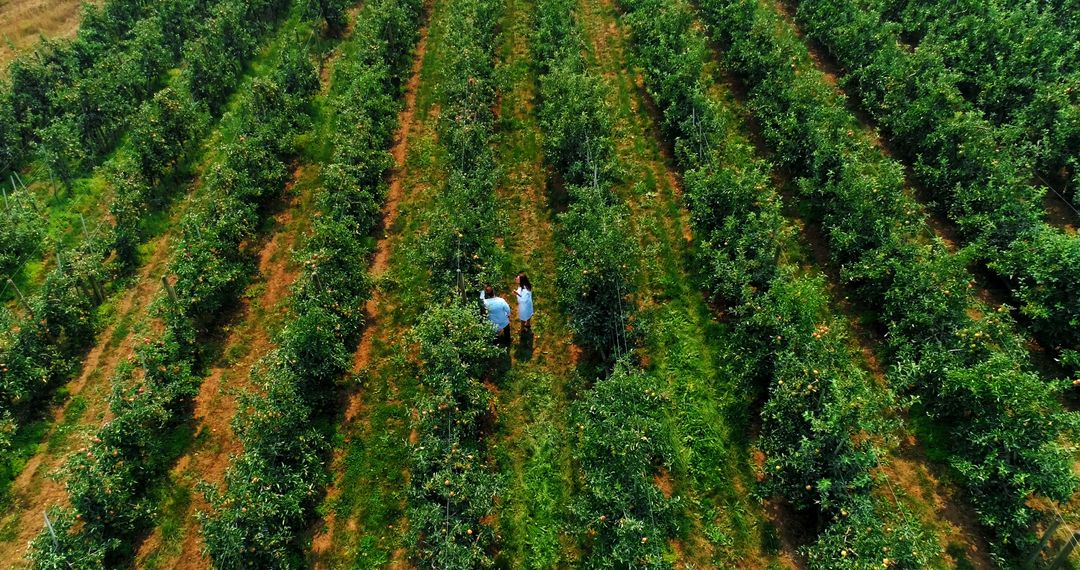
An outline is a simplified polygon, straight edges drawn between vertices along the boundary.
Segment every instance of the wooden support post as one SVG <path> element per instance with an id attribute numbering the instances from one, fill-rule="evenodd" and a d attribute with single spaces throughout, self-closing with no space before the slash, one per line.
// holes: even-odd
<path id="1" fill-rule="evenodd" d="M 10 286 L 14 289 L 20 302 L 22 305 L 33 318 L 35 313 L 26 300 L 21 291 L 17 286 L 12 279 L 8 278 L 7 281 Z"/>
<path id="2" fill-rule="evenodd" d="M 87 227 L 85 220 L 85 218 L 81 212 L 79 216 L 81 222 L 82 230 L 84 235 L 84 239 L 89 239 L 89 235 Z"/>
<path id="3" fill-rule="evenodd" d="M 104 302 L 105 298 L 103 289 L 100 284 L 94 276 L 91 275 L 87 277 L 88 285 L 91 293 L 91 297 L 99 304 Z"/>
<path id="4" fill-rule="evenodd" d="M 86 294 L 94 303 L 98 303 L 98 296 L 97 291 L 92 285 L 88 279 L 85 284 L 85 286 L 83 289 Z"/>
<path id="5" fill-rule="evenodd" d="M 3 198 L 5 210 L 9 210 L 10 211 L 9 201 L 8 200 L 8 196 L 6 192 L 6 189 L 1 187 L 0 185 L 0 190 L 4 191 L 3 192 Z"/>
<path id="6" fill-rule="evenodd" d="M 65 273 L 64 272 L 64 268 L 62 260 L 61 253 L 59 247 L 57 247 L 56 255 L 57 267 L 61 274 Z"/>
<path id="7" fill-rule="evenodd" d="M 174 288 L 168 279 L 168 276 L 162 276 L 161 280 L 166 291 L 169 297 L 173 303 L 178 303 L 178 297 L 176 292 Z"/>
<path id="8" fill-rule="evenodd" d="M 19 172 L 13 172 L 14 175 L 17 180 L 24 191 L 28 190 L 27 187 L 21 178 L 21 176 L 17 173 Z"/>
<path id="9" fill-rule="evenodd" d="M 1026 562 L 1025 567 L 1032 567 L 1038 559 L 1044 549 L 1049 542 L 1053 535 L 1060 526 L 1063 520 L 1059 517 L 1055 517 L 1046 531 L 1038 545 L 1030 557 Z"/>
<path id="10" fill-rule="evenodd" d="M 1075 532 L 1069 539 L 1068 541 L 1048 568 L 1048 570 L 1058 570 L 1067 561 L 1073 550 L 1080 541 L 1080 532 Z"/>

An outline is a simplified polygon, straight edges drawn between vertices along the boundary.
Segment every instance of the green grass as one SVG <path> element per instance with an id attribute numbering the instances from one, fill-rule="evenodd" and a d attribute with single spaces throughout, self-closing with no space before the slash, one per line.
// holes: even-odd
<path id="1" fill-rule="evenodd" d="M 6 507 L 11 505 L 10 487 L 14 480 L 26 464 L 28 460 L 38 452 L 40 442 L 48 431 L 50 423 L 49 419 L 38 419 L 33 421 L 22 424 L 13 437 L 10 447 L 0 459 L 0 507 Z"/>
<path id="2" fill-rule="evenodd" d="M 380 568 L 404 542 L 401 530 L 393 528 L 404 516 L 407 483 L 403 472 L 408 462 L 407 444 L 411 419 L 409 409 L 404 402 L 412 400 L 416 390 L 415 377 L 400 359 L 384 362 L 368 376 L 355 379 L 363 393 L 365 405 L 370 406 L 361 423 L 337 434 L 336 440 L 344 446 L 345 454 L 342 475 L 338 485 L 342 493 L 323 508 L 342 520 L 357 521 L 357 531 L 334 535 L 331 568 Z M 377 347 L 380 352 L 390 347 Z"/>
<path id="3" fill-rule="evenodd" d="M 748 382 L 747 368 L 728 325 L 717 321 L 697 284 L 701 282 L 692 246 L 684 240 L 683 226 L 686 216 L 680 196 L 666 178 L 669 168 L 633 75 L 626 70 L 627 57 L 617 32 L 610 32 L 617 19 L 610 5 L 594 0 L 582 0 L 579 13 L 595 47 L 603 35 L 608 47 L 590 52 L 592 68 L 608 77 L 612 90 L 611 104 L 619 159 L 626 168 L 625 183 L 616 189 L 630 204 L 634 228 L 643 250 L 638 300 L 644 348 L 651 370 L 667 383 L 671 405 L 666 412 L 677 459 L 670 472 L 675 491 L 684 500 L 682 539 L 686 562 L 736 567 L 746 559 L 767 560 L 779 554 L 775 528 L 767 522 L 752 494 L 755 483 L 750 456 L 750 414 L 755 390 Z"/>
<path id="4" fill-rule="evenodd" d="M 68 441 L 68 437 L 72 432 L 76 430 L 84 416 L 87 408 L 87 399 L 81 395 L 75 395 L 70 401 L 64 411 L 63 417 L 50 434 L 45 448 L 50 452 L 56 452 L 64 450 Z"/>
<path id="5" fill-rule="evenodd" d="M 170 482 L 159 490 L 157 502 L 158 506 L 158 527 L 161 533 L 161 543 L 153 552 L 142 561 L 142 567 L 148 570 L 154 570 L 170 557 L 179 554 L 186 531 L 185 524 L 187 520 L 186 515 L 190 509 L 192 498 L 190 486 L 171 479 Z"/>
<path id="6" fill-rule="evenodd" d="M 571 395 L 584 377 L 572 367 L 569 345 L 573 335 L 556 303 L 554 215 L 546 190 L 550 182 L 542 151 L 542 134 L 536 113 L 530 111 L 537 102 L 538 80 L 529 46 L 535 8 L 533 0 L 507 0 L 502 17 L 496 71 L 500 105 L 494 144 L 496 159 L 504 174 L 498 189 L 499 211 L 506 213 L 502 242 L 509 256 L 503 274 L 512 275 L 523 269 L 531 276 L 537 296 L 535 334 L 529 344 L 516 339 L 511 352 L 512 364 L 499 384 L 496 432 L 487 441 L 508 488 L 496 508 L 496 534 L 500 536 L 496 564 L 502 568 L 548 568 L 574 566 L 580 555 L 579 536 L 571 531 L 571 510 L 578 484 L 572 461 L 573 429 L 568 425 Z"/>
<path id="7" fill-rule="evenodd" d="M 125 338 L 130 334 L 134 319 L 134 311 L 130 311 L 121 316 L 115 321 L 115 325 L 106 345 L 107 349 L 112 350 L 116 349 Z"/>
<path id="8" fill-rule="evenodd" d="M 515 433 L 511 442 L 493 449 L 494 456 L 506 473 L 509 487 L 503 502 L 499 507 L 499 531 L 503 538 L 498 563 L 500 567 L 537 569 L 558 567 L 572 562 L 576 547 L 565 533 L 568 527 L 569 508 L 575 487 L 570 463 L 567 434 L 572 432 L 565 423 L 567 416 L 563 399 L 557 392 L 558 379 L 546 374 L 525 372 L 515 369 L 505 379 L 504 391 L 517 402 L 505 406 L 501 413 L 512 415 L 516 423 L 510 427 L 504 421 L 501 429 Z M 510 434 L 500 433 L 497 442 Z"/>
<path id="9" fill-rule="evenodd" d="M 362 412 L 351 422 L 336 424 L 335 445 L 343 457 L 334 486 L 341 491 L 319 508 L 337 519 L 326 563 L 330 568 L 383 568 L 407 543 L 404 529 L 407 487 L 408 443 L 412 421 L 410 407 L 417 397 L 416 371 L 406 361 L 401 338 L 431 294 L 426 289 L 428 274 L 423 269 L 421 245 L 411 237 L 421 234 L 425 225 L 424 215 L 445 184 L 445 149 L 434 140 L 434 118 L 429 111 L 438 96 L 436 87 L 442 74 L 441 46 L 447 35 L 441 16 L 444 4 L 435 3 L 428 38 L 430 48 L 422 62 L 415 118 L 421 127 L 410 136 L 397 223 L 387 231 L 406 237 L 395 243 L 386 272 L 376 281 L 384 301 L 378 326 L 363 333 L 373 335 L 370 365 L 348 383 L 361 401 Z"/>

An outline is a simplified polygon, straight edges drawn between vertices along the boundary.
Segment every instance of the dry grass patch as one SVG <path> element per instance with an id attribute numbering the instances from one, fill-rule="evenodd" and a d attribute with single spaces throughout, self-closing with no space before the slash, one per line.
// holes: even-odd
<path id="1" fill-rule="evenodd" d="M 7 64 L 19 54 L 31 49 L 42 35 L 51 38 L 67 38 L 75 35 L 81 19 L 83 0 L 0 0 L 0 67 L 6 68 Z M 102 0 L 87 0 L 91 3 L 100 4 Z"/>

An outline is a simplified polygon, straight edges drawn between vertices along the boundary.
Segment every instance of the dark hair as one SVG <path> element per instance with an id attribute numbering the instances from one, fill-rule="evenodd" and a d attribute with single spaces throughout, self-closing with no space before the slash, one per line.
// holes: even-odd
<path id="1" fill-rule="evenodd" d="M 484 291 L 484 295 L 485 299 L 489 299 L 494 298 L 495 294 L 494 293 L 494 289 L 492 285 L 488 284 L 489 285 L 485 285 Z"/>
<path id="2" fill-rule="evenodd" d="M 531 282 L 525 273 L 519 273 L 520 282 L 520 286 L 530 291 L 532 290 Z"/>

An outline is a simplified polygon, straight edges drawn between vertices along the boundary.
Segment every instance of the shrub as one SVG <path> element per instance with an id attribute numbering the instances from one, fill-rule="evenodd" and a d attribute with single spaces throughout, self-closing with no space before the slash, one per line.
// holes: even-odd
<path id="1" fill-rule="evenodd" d="M 418 404 L 418 417 L 415 427 L 420 437 L 410 453 L 410 532 L 419 562 L 447 568 L 491 567 L 495 530 L 481 521 L 494 509 L 494 499 L 503 484 L 483 459 L 485 454 L 479 438 L 491 408 L 492 395 L 481 382 L 491 361 L 500 351 L 492 344 L 490 326 L 474 305 L 455 303 L 449 306 L 436 306 L 425 313 L 410 335 L 410 341 L 418 346 L 419 375 L 424 391 Z"/>
<path id="2" fill-rule="evenodd" d="M 628 352 L 632 336 L 633 316 L 631 296 L 634 289 L 635 279 L 636 242 L 630 230 L 627 207 L 612 203 L 608 191 L 593 187 L 576 187 L 569 190 L 572 200 L 569 210 L 559 216 L 561 241 L 566 247 L 559 255 L 557 267 L 558 300 L 570 316 L 570 326 L 578 343 L 583 347 L 598 354 L 605 359 L 614 360 L 618 354 Z"/>
<path id="3" fill-rule="evenodd" d="M 658 379 L 624 362 L 618 363 L 609 377 L 598 380 L 574 407 L 572 415 L 577 425 L 575 460 L 581 467 L 584 479 L 580 497 L 572 508 L 586 548 L 585 566 L 589 568 L 670 568 L 666 555 L 667 540 L 677 532 L 676 514 L 680 503 L 678 497 L 668 498 L 655 482 L 661 469 L 669 469 L 675 456 L 661 410 L 668 404 Z"/>

